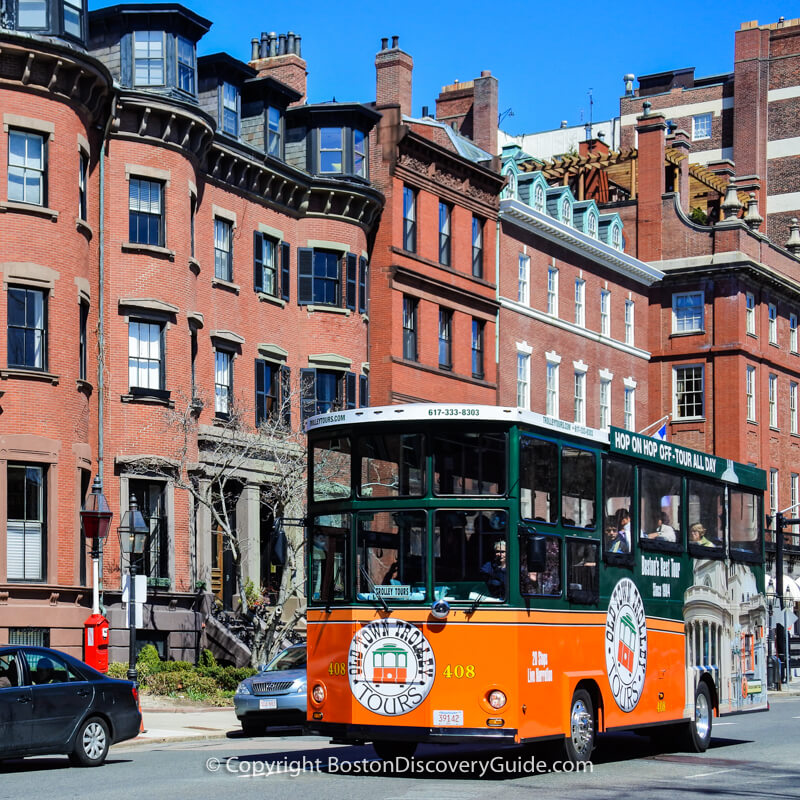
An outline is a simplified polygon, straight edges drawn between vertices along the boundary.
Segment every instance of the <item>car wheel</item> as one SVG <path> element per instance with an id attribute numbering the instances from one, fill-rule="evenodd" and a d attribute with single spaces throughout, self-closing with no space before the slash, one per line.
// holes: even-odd
<path id="1" fill-rule="evenodd" d="M 76 737 L 73 751 L 70 755 L 70 759 L 74 764 L 87 767 L 100 766 L 105 760 L 110 746 L 108 725 L 99 717 L 91 717 L 83 722 L 79 728 Z"/>
<path id="2" fill-rule="evenodd" d="M 262 723 L 251 721 L 242 720 L 242 729 L 244 734 L 248 736 L 258 736 L 264 734 L 266 726 Z"/>
<path id="3" fill-rule="evenodd" d="M 396 758 L 412 758 L 417 748 L 417 742 L 399 741 L 382 741 L 373 741 L 373 747 L 378 757 L 384 761 L 390 761 Z"/>
<path id="4" fill-rule="evenodd" d="M 705 683 L 699 683 L 696 690 L 694 717 L 684 726 L 683 737 L 684 749 L 690 752 L 705 752 L 709 745 L 711 737 L 713 710 L 709 689 Z"/>
<path id="5" fill-rule="evenodd" d="M 565 760 L 574 764 L 589 761 L 594 745 L 595 735 L 594 712 L 591 697 L 587 691 L 580 689 L 574 693 L 570 708 L 570 732 L 565 738 L 563 744 L 563 755 Z"/>

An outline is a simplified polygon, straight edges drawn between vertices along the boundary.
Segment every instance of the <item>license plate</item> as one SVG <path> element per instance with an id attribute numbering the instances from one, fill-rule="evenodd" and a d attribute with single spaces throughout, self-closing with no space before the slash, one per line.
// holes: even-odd
<path id="1" fill-rule="evenodd" d="M 464 714 L 463 710 L 435 710 L 433 713 L 433 727 L 463 726 L 464 722 Z"/>
<path id="2" fill-rule="evenodd" d="M 277 699 L 259 699 L 259 710 L 272 710 L 277 709 Z"/>

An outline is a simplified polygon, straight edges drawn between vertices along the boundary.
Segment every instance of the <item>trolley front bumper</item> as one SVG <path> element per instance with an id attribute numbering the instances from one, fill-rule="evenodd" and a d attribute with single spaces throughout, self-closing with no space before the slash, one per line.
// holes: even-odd
<path id="1" fill-rule="evenodd" d="M 517 729 L 461 728 L 427 728 L 419 727 L 360 725 L 341 723 L 331 723 L 309 720 L 307 726 L 309 733 L 328 737 L 338 743 L 360 744 L 365 742 L 380 741 L 390 739 L 394 741 L 414 741 L 422 743 L 441 743 L 446 744 L 483 742 L 496 743 L 514 743 L 517 739 Z"/>

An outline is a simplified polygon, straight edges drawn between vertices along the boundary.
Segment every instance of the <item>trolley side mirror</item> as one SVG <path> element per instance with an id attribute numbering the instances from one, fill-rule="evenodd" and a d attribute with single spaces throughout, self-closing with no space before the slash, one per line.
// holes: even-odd
<path id="1" fill-rule="evenodd" d="M 547 558 L 546 536 L 538 535 L 534 529 L 523 529 L 521 534 L 524 539 L 524 550 L 526 557 L 526 564 L 528 572 L 545 572 L 547 569 Z"/>

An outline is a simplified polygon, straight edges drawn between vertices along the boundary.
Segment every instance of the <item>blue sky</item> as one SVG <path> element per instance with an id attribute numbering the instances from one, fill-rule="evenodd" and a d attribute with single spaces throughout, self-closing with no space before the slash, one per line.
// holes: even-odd
<path id="1" fill-rule="evenodd" d="M 734 33 L 742 22 L 757 19 L 761 25 L 800 15 L 800 11 L 771 0 L 686 3 L 596 2 L 551 3 L 510 0 L 498 5 L 470 0 L 408 0 L 389 2 L 310 0 L 269 4 L 263 0 L 185 0 L 185 5 L 214 23 L 211 30 L 200 43 L 198 54 L 225 51 L 245 62 L 250 56 L 250 40 L 264 31 L 294 32 L 302 37 L 303 56 L 308 62 L 308 89 L 310 102 L 332 100 L 369 102 L 375 95 L 374 57 L 382 37 L 400 36 L 400 46 L 414 58 L 413 114 L 418 115 L 425 104 L 433 110 L 441 87 L 456 80 L 470 80 L 488 68 L 499 81 L 499 110 L 514 110 L 505 117 L 501 128 L 513 135 L 558 127 L 562 119 L 577 125 L 589 120 L 589 88 L 594 98 L 593 120 L 605 120 L 618 113 L 624 73 L 632 72 L 637 76 L 669 69 L 694 66 L 699 77 L 733 70 Z M 111 5 L 115 2 L 89 0 L 91 9 Z"/>

